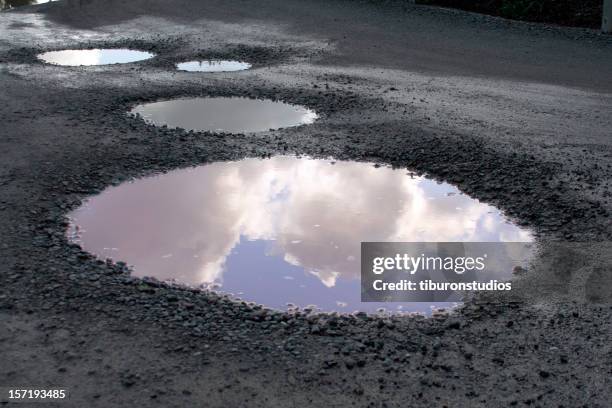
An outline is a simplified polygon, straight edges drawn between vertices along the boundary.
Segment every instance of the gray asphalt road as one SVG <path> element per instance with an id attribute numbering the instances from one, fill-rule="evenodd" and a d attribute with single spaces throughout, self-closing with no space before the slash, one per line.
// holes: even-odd
<path id="1" fill-rule="evenodd" d="M 607 406 L 610 395 L 610 250 L 604 243 L 611 238 L 612 37 L 587 30 L 540 26 L 393 2 L 325 1 L 139 1 L 66 1 L 0 13 L 0 231 L 0 386 L 63 386 L 71 389 L 71 399 L 56 406 L 387 406 Z M 212 295 L 133 280 L 121 266 L 100 262 L 66 242 L 64 215 L 84 198 L 108 186 L 144 174 L 213 161 L 266 156 L 280 153 L 373 161 L 404 167 L 456 185 L 464 192 L 500 208 L 521 225 L 531 228 L 543 244 L 551 239 L 591 243 L 544 256 L 526 278 L 517 281 L 513 298 L 480 297 L 455 315 L 432 319 L 348 317 L 293 315 L 251 308 Z M 321 119 L 311 126 L 264 133 L 256 137 L 194 133 L 154 128 L 124 114 L 139 101 L 200 94 L 273 98 L 301 104 L 320 112 Z M 78 68 L 43 65 L 34 56 L 42 50 L 123 45 L 157 53 L 157 57 L 135 65 Z M 248 72 L 207 75 L 174 72 L 172 63 L 197 57 L 239 58 L 254 64 Z M 558 261 L 579 260 L 566 276 L 556 273 Z"/>

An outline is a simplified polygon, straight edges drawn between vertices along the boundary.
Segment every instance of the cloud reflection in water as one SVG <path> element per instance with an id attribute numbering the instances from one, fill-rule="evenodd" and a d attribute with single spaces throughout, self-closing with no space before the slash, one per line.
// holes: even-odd
<path id="1" fill-rule="evenodd" d="M 288 301 L 303 307 L 313 303 L 326 310 L 373 310 L 381 304 L 362 304 L 359 300 L 359 275 L 360 241 L 530 241 L 530 234 L 507 222 L 496 209 L 463 195 L 453 186 L 407 175 L 405 170 L 396 170 L 365 163 L 276 157 L 268 160 L 251 159 L 235 162 L 222 162 L 168 173 L 109 188 L 72 214 L 74 223 L 80 227 L 80 243 L 86 251 L 132 264 L 137 276 L 154 276 L 162 281 L 171 279 L 192 285 L 218 283 L 225 292 L 244 293 L 244 299 L 283 309 Z M 428 305 L 403 305 L 412 309 L 426 309 Z"/>

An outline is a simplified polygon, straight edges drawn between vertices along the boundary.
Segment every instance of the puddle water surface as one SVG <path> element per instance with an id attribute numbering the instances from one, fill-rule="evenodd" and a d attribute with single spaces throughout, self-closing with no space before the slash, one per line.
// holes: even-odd
<path id="1" fill-rule="evenodd" d="M 0 10 L 7 10 L 12 8 L 24 6 L 41 4 L 57 0 L 0 0 Z"/>
<path id="2" fill-rule="evenodd" d="M 153 276 L 160 280 L 170 280 L 194 286 L 217 289 L 249 301 L 284 310 L 289 303 L 302 307 L 314 305 L 325 311 L 352 312 L 356 310 L 375 312 L 378 308 L 429 313 L 432 306 L 443 307 L 449 303 L 361 303 L 360 298 L 360 241 L 531 241 L 531 234 L 507 222 L 497 209 L 461 194 L 454 186 L 407 175 L 406 171 L 355 162 L 337 162 L 289 157 L 276 157 L 268 160 L 251 159 L 235 162 L 223 162 L 175 171 L 108 188 L 71 213 L 70 236 L 86 250 L 103 258 L 111 258 L 132 265 L 136 276 Z"/>
<path id="3" fill-rule="evenodd" d="M 178 70 L 194 72 L 226 72 L 246 70 L 251 68 L 251 64 L 245 62 L 228 60 L 211 60 L 207 61 L 192 61 L 180 63 L 176 65 Z"/>
<path id="4" fill-rule="evenodd" d="M 83 66 L 104 65 L 129 63 L 149 59 L 155 55 L 148 52 L 126 49 L 84 49 L 82 50 L 65 50 L 45 52 L 39 55 L 38 58 L 47 63 L 56 65 L 71 66 Z"/>
<path id="5" fill-rule="evenodd" d="M 188 130 L 235 133 L 246 132 L 257 132 L 312 123 L 317 117 L 316 113 L 306 108 L 281 102 L 237 97 L 199 97 L 197 98 L 186 98 L 143 104 L 134 108 L 131 113 L 140 115 L 149 123 L 160 126 L 165 125 L 171 128 L 182 128 Z"/>

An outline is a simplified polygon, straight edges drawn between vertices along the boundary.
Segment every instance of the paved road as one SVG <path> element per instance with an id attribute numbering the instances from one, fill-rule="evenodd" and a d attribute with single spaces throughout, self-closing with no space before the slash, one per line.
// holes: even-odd
<path id="1" fill-rule="evenodd" d="M 547 27 L 425 7 L 402 6 L 400 2 L 318 1 L 119 1 L 84 1 L 58 2 L 0 14 L 0 232 L 0 385 L 67 385 L 74 391 L 71 406 L 348 406 L 505 406 L 514 404 L 606 406 L 609 401 L 610 277 L 609 247 L 586 245 L 547 259 L 575 266 L 568 274 L 558 274 L 555 262 L 537 264 L 527 279 L 517 282 L 516 304 L 500 298 L 482 299 L 451 319 L 391 319 L 309 318 L 265 313 L 202 294 L 134 282 L 119 267 L 98 262 L 65 242 L 63 215 L 85 198 L 110 184 L 157 171 L 214 161 L 287 153 L 381 162 L 409 168 L 457 185 L 462 191 L 500 208 L 541 238 L 589 242 L 611 240 L 612 39 L 587 30 Z M 202 93 L 277 98 L 317 109 L 322 119 L 307 128 L 264 133 L 258 136 L 191 134 L 151 128 L 123 114 L 136 101 Z M 50 67 L 35 60 L 36 51 L 86 45 L 143 48 L 159 55 L 138 65 L 81 68 Z M 171 67 L 175 61 L 210 56 L 247 59 L 255 69 L 241 73 L 206 76 L 177 73 Z"/>

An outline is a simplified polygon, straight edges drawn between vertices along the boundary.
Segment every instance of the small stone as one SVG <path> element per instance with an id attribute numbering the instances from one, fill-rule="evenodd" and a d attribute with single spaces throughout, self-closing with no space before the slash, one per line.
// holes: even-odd
<path id="1" fill-rule="evenodd" d="M 329 360 L 325 360 L 324 363 L 324 367 L 325 369 L 329 369 L 334 367 L 338 364 L 336 360 L 331 359 Z"/>

